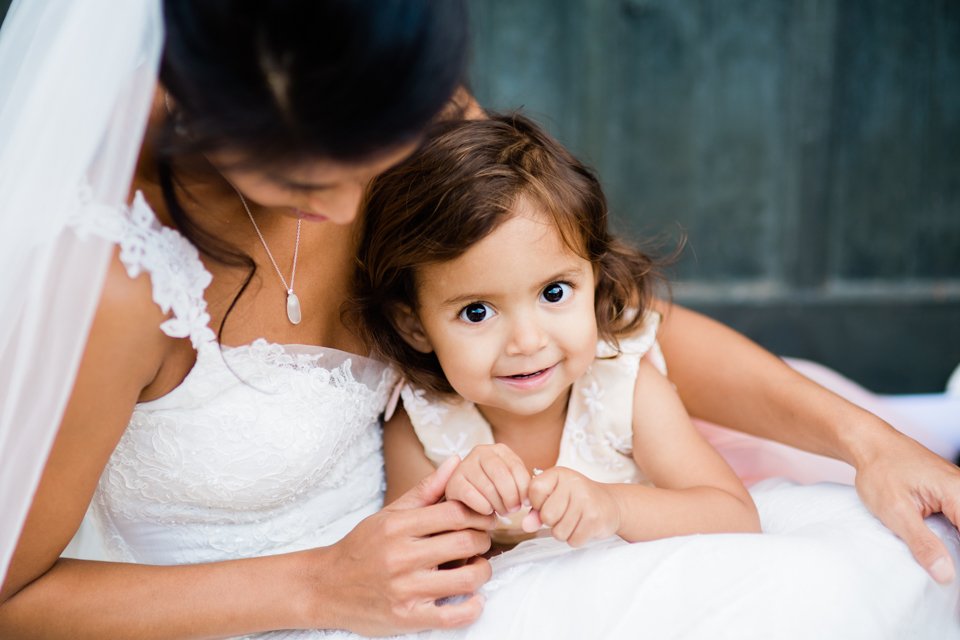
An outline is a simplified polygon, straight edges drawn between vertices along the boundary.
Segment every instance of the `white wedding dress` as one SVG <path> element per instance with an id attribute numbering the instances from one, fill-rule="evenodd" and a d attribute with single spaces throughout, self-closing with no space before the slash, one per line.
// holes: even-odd
<path id="1" fill-rule="evenodd" d="M 383 482 L 380 417 L 397 377 L 374 360 L 326 348 L 281 346 L 260 340 L 243 347 L 220 347 L 210 327 L 203 292 L 210 279 L 194 247 L 173 230 L 161 227 L 140 195 L 127 211 L 107 208 L 75 225 L 77 233 L 102 236 L 120 245 L 120 256 L 130 275 L 150 273 L 156 303 L 171 315 L 161 328 L 171 336 L 189 338 L 197 351 L 197 362 L 182 384 L 164 397 L 138 405 L 98 484 L 84 528 L 97 539 L 106 560 L 166 565 L 215 561 L 280 553 L 333 543 L 381 506 Z M 534 539 L 495 559 L 484 614 L 476 624 L 464 630 L 420 634 L 438 638 L 856 638 L 958 638 L 958 582 L 945 588 L 934 583 L 913 561 L 904 545 L 867 513 L 850 487 L 825 484 L 808 487 L 770 480 L 753 488 L 766 535 L 693 535 L 634 545 L 608 539 L 575 551 L 548 538 Z M 957 533 L 939 517 L 928 519 L 959 562 Z M 334 631 L 280 631 L 266 636 L 305 638 L 350 635 Z"/>

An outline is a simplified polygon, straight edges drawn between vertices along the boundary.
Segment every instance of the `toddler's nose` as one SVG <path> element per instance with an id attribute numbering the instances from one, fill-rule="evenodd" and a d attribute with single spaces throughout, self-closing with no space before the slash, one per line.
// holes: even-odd
<path id="1" fill-rule="evenodd" d="M 507 351 L 508 355 L 529 355 L 543 349 L 547 344 L 547 334 L 536 318 L 518 318 L 513 324 L 511 338 Z"/>

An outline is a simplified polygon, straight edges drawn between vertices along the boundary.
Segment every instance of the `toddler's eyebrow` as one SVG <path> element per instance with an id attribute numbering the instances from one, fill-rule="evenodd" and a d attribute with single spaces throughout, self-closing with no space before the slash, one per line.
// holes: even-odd
<path id="1" fill-rule="evenodd" d="M 555 274 L 545 279 L 537 287 L 541 289 L 547 285 L 554 282 L 561 281 L 576 280 L 584 275 L 582 269 L 569 269 Z"/>
<path id="2" fill-rule="evenodd" d="M 478 293 L 466 293 L 468 294 L 459 295 L 446 299 L 440 303 L 440 307 L 446 307 L 459 306 L 467 303 L 491 298 L 492 296 L 488 294 Z"/>

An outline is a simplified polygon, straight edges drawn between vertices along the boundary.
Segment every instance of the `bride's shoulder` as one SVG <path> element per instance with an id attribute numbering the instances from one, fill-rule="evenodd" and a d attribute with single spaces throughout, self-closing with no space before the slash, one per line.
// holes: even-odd
<path id="1" fill-rule="evenodd" d="M 102 387 L 135 401 L 141 391 L 151 383 L 175 345 L 160 329 L 167 315 L 152 301 L 152 285 L 147 272 L 131 278 L 119 257 L 120 249 L 115 247 L 107 265 L 103 285 L 87 338 L 78 378 L 77 388 L 85 393 L 81 398 L 99 398 L 98 402 L 104 402 L 110 397 L 95 389 Z"/>
<path id="2" fill-rule="evenodd" d="M 103 288 L 100 306 L 119 317 L 127 318 L 132 325 L 149 327 L 155 334 L 158 327 L 170 338 L 189 337 L 195 348 L 212 338 L 204 295 L 212 277 L 202 262 L 197 248 L 175 229 L 162 225 L 141 192 L 137 192 L 130 205 L 89 212 L 85 227 L 77 231 L 99 236 L 113 243 L 114 247 Z"/>
<path id="3" fill-rule="evenodd" d="M 98 315 L 107 315 L 124 323 L 127 331 L 136 331 L 138 327 L 149 327 L 154 333 L 168 315 L 154 302 L 154 290 L 151 275 L 147 270 L 131 275 L 128 265 L 121 257 L 123 250 L 120 245 L 115 245 L 108 263 L 97 311 Z"/>

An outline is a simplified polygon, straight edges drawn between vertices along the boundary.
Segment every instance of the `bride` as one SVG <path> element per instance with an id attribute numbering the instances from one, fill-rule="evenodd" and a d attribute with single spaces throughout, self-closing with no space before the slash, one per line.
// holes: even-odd
<path id="1" fill-rule="evenodd" d="M 169 1 L 152 0 L 14 3 L 0 33 L 0 80 L 7 89 L 0 105 L 0 292 L 6 313 L 0 323 L 0 506 L 5 507 L 0 536 L 0 633 L 4 637 L 220 637 L 286 629 L 341 629 L 368 635 L 463 627 L 477 635 L 634 634 L 656 619 L 721 637 L 781 626 L 786 634 L 830 630 L 848 637 L 919 624 L 948 629 L 956 596 L 953 563 L 956 533 L 934 520 L 935 535 L 921 518 L 943 510 L 955 523 L 960 474 L 951 466 L 872 416 L 802 378 L 744 338 L 687 310 L 670 309 L 661 341 L 675 382 L 694 415 L 852 463 L 861 499 L 908 544 L 917 561 L 842 488 L 824 489 L 813 507 L 800 487 L 758 493 L 761 512 L 781 535 L 726 542 L 722 536 L 665 541 L 663 546 L 605 544 L 573 553 L 507 554 L 492 564 L 482 558 L 492 521 L 452 502 L 438 502 L 454 461 L 383 509 L 379 419 L 394 379 L 339 318 L 353 266 L 353 224 L 366 181 L 408 154 L 461 82 L 465 56 L 464 2 L 312 0 L 258 3 Z M 109 563 L 60 558 L 89 507 Z M 617 598 L 601 598 L 563 580 L 573 564 L 616 587 Z M 816 535 L 834 527 L 821 546 L 801 543 L 805 528 Z M 869 568 L 882 551 L 885 575 Z M 738 362 L 736 375 L 726 374 L 722 362 Z"/>

